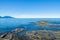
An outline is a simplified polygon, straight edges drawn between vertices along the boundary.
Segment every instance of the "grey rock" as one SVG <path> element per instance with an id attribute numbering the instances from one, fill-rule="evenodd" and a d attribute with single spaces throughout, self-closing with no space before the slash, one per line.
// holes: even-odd
<path id="1" fill-rule="evenodd" d="M 13 31 L 8 33 L 3 34 L 0 36 L 0 40 L 20 40 L 20 37 L 16 34 L 19 32 L 23 31 L 25 29 L 21 28 L 18 28 Z"/>

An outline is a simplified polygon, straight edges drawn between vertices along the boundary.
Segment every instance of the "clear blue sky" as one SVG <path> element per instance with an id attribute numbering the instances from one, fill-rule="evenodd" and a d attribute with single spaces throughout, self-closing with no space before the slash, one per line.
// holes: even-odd
<path id="1" fill-rule="evenodd" d="M 19 18 L 60 18 L 60 0 L 0 0 L 0 16 L 11 16 Z"/>

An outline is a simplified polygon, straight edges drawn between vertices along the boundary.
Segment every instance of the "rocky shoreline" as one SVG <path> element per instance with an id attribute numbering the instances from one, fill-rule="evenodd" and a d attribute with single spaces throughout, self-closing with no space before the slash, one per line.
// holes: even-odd
<path id="1" fill-rule="evenodd" d="M 54 30 L 34 30 L 28 31 L 22 34 L 23 35 L 18 35 L 18 33 L 20 33 L 24 31 L 24 27 L 22 28 L 15 28 L 17 29 L 10 31 L 12 32 L 5 33 L 0 35 L 0 40 L 60 40 L 60 31 Z M 32 22 L 32 24 L 38 25 L 42 27 L 46 27 L 44 26 L 49 27 L 50 27 L 51 22 L 45 21 L 41 21 L 43 22 Z M 60 24 L 57 24 L 52 26 L 56 26 L 56 25 L 60 27 Z"/>
<path id="2" fill-rule="evenodd" d="M 23 30 L 23 28 L 18 28 L 16 29 L 11 31 L 11 32 L 0 35 L 0 40 L 20 40 L 18 34 L 16 33 L 24 31 Z"/>
<path id="3" fill-rule="evenodd" d="M 24 34 L 21 36 L 16 33 L 24 31 L 23 30 L 23 28 L 17 28 L 17 29 L 11 32 L 0 35 L 0 40 L 60 40 L 60 31 L 55 31 L 45 30 L 41 30 L 29 31 Z"/>

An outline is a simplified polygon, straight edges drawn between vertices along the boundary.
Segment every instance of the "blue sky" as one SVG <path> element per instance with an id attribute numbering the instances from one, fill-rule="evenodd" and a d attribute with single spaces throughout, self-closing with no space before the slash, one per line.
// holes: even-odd
<path id="1" fill-rule="evenodd" d="M 12 16 L 18 18 L 60 18 L 60 0 L 0 0 L 0 16 Z"/>

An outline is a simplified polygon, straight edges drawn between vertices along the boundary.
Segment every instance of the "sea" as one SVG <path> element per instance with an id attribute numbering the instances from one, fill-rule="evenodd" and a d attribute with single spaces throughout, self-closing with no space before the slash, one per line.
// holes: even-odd
<path id="1" fill-rule="evenodd" d="M 24 28 L 24 32 L 35 30 L 60 30 L 60 27 L 56 26 L 58 27 L 52 26 L 54 27 L 40 27 L 42 26 L 32 24 L 32 22 L 36 22 L 44 20 L 46 20 L 54 24 L 60 24 L 60 18 L 0 18 L 0 33 L 6 33 L 11 31 L 17 28 Z"/>

